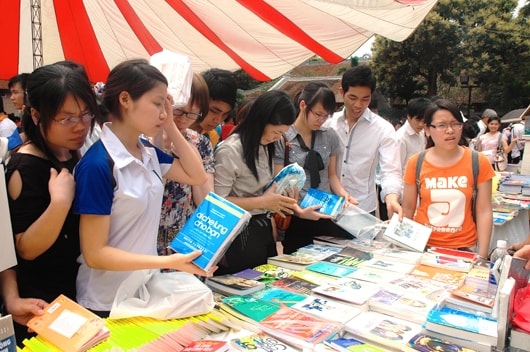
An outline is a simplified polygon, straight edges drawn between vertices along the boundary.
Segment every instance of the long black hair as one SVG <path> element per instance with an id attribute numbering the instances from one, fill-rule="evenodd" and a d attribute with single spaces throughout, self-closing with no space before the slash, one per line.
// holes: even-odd
<path id="1" fill-rule="evenodd" d="M 44 153 L 56 168 L 61 169 L 60 163 L 48 145 L 47 138 L 47 133 L 51 124 L 62 107 L 69 94 L 85 103 L 91 113 L 98 117 L 99 112 L 95 95 L 89 82 L 79 71 L 57 64 L 52 64 L 38 68 L 30 75 L 27 86 L 27 103 L 22 120 L 23 128 L 28 140 Z M 34 122 L 31 115 L 32 108 L 38 112 L 38 123 Z M 78 159 L 77 150 L 70 151 L 73 158 Z M 92 119 L 92 128 L 94 123 Z"/>
<path id="2" fill-rule="evenodd" d="M 239 134 L 243 148 L 243 156 L 246 164 L 259 182 L 259 178 L 256 166 L 256 162 L 259 156 L 260 141 L 264 132 L 266 125 L 270 124 L 275 125 L 290 125 L 295 122 L 296 114 L 295 107 L 287 93 L 277 90 L 273 90 L 263 94 L 256 99 L 245 118 L 235 129 L 233 133 Z M 267 145 L 269 156 L 269 166 L 272 171 L 272 160 L 274 153 L 274 142 Z"/>

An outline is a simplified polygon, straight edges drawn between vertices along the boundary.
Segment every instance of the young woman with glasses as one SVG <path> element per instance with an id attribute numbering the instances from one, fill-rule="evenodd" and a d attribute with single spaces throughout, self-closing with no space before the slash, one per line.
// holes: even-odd
<path id="1" fill-rule="evenodd" d="M 463 121 L 462 116 L 456 105 L 447 100 L 437 100 L 425 110 L 425 129 L 428 140 L 419 176 L 419 187 L 416 183 L 416 166 L 419 154 L 413 155 L 408 161 L 404 175 L 403 216 L 414 220 L 431 228 L 432 232 L 427 245 L 461 249 L 469 249 L 477 252 L 482 258 L 486 258 L 488 254 L 492 223 L 491 201 L 493 169 L 487 157 L 479 153 L 478 158 L 478 173 L 477 180 L 473 180 L 472 152 L 470 148 L 460 145 L 462 134 Z M 476 201 L 472 201 L 474 190 L 474 181 L 476 181 L 477 188 Z M 475 204 L 475 216 L 473 216 L 473 204 Z"/>
<path id="2" fill-rule="evenodd" d="M 304 186 L 299 192 L 299 200 L 303 199 L 309 187 L 316 188 L 345 197 L 348 203 L 358 204 L 356 200 L 344 189 L 337 174 L 337 156 L 341 151 L 340 141 L 334 129 L 322 128 L 323 123 L 335 112 L 335 96 L 332 90 L 325 84 L 321 82 L 312 82 L 307 85 L 296 96 L 294 100 L 297 113 L 297 118 L 287 131 L 282 139 L 276 143 L 276 149 L 274 161 L 275 173 L 277 173 L 283 168 L 286 161 L 285 146 L 288 142 L 290 149 L 288 163 L 297 163 L 304 168 L 306 175 L 306 182 Z M 317 206 L 302 208 L 298 206 L 282 241 L 284 253 L 291 253 L 304 246 L 313 242 L 313 235 L 323 234 L 351 238 L 350 234 L 339 227 L 331 220 L 331 216 L 320 213 Z"/>

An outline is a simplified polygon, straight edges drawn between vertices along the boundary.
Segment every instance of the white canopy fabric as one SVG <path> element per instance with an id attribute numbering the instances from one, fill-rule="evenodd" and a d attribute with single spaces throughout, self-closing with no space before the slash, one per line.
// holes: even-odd
<path id="1" fill-rule="evenodd" d="M 109 69 L 125 59 L 146 58 L 164 49 L 189 56 L 194 70 L 199 71 L 214 67 L 234 70 L 241 68 L 258 80 L 266 81 L 282 75 L 314 55 L 318 55 L 328 62 L 337 63 L 348 57 L 375 33 L 399 42 L 406 39 L 422 21 L 438 0 L 177 0 L 41 0 L 41 17 L 42 47 L 33 48 L 30 0 L 0 1 L 2 44 L 4 49 L 3 62 L 0 66 L 0 79 L 7 79 L 21 72 L 31 72 L 34 68 L 33 53 L 42 50 L 43 65 L 69 58 L 84 65 L 92 81 L 105 81 Z"/>

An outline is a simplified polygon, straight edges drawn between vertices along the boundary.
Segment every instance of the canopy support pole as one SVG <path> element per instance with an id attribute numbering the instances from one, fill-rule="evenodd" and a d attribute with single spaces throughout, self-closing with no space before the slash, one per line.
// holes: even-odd
<path id="1" fill-rule="evenodd" d="M 33 62 L 33 68 L 35 69 L 43 65 L 42 41 L 41 18 L 41 0 L 31 0 L 31 12 L 32 34 Z"/>

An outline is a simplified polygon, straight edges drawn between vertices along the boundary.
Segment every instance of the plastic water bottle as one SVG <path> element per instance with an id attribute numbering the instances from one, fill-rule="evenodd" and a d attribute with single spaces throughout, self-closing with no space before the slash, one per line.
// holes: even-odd
<path id="1" fill-rule="evenodd" d="M 495 281 L 491 283 L 498 284 L 498 274 L 502 266 L 502 259 L 508 254 L 507 247 L 507 242 L 504 240 L 497 240 L 497 244 L 495 249 L 492 252 L 490 256 L 490 261 L 491 265 L 490 270 L 491 274 L 490 275 L 490 283 L 493 279 Z"/>

